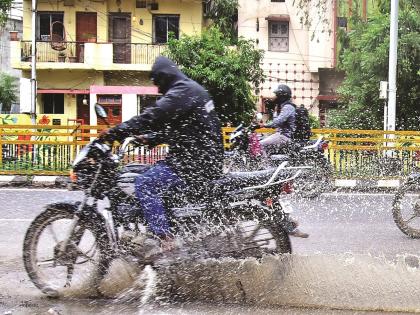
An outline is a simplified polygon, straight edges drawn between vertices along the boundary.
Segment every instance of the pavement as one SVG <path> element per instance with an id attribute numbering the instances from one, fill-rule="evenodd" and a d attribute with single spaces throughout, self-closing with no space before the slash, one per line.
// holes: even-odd
<path id="1" fill-rule="evenodd" d="M 17 175 L 0 175 L 0 187 L 38 187 L 61 188 L 66 188 L 70 185 L 70 180 L 68 176 L 43 176 L 35 175 L 37 176 Z"/>
<path id="2" fill-rule="evenodd" d="M 45 176 L 7 175 L 0 175 L 0 187 L 31 187 L 68 188 L 70 184 L 70 180 L 68 176 Z M 372 180 L 366 179 L 362 180 L 350 179 L 335 179 L 334 184 L 335 190 L 341 191 L 352 190 L 360 191 L 376 189 L 379 190 L 390 190 L 397 189 L 403 181 L 402 179 L 392 179 Z"/>

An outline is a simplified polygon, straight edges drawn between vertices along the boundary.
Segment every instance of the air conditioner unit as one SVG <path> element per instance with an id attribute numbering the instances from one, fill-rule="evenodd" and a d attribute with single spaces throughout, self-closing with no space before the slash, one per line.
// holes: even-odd
<path id="1" fill-rule="evenodd" d="M 151 11 L 152 10 L 159 10 L 159 4 L 157 3 L 152 3 L 148 4 L 148 5 Z"/>

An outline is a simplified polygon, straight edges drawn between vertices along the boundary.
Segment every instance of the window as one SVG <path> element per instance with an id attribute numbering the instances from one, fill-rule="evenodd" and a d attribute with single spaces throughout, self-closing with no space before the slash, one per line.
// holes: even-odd
<path id="1" fill-rule="evenodd" d="M 51 38 L 51 27 L 52 23 L 57 22 L 61 22 L 54 24 L 53 32 L 62 38 L 64 37 L 64 30 L 63 21 L 64 13 L 60 12 L 39 12 L 37 18 L 38 18 L 37 25 L 38 25 L 37 30 L 37 40 L 45 41 L 49 41 Z"/>
<path id="2" fill-rule="evenodd" d="M 288 22 L 269 21 L 269 51 L 273 51 L 286 52 L 289 50 L 289 22 Z"/>
<path id="3" fill-rule="evenodd" d="M 144 111 L 147 107 L 155 105 L 156 101 L 160 99 L 161 97 L 162 96 L 154 95 L 137 95 L 137 113 L 138 115 Z"/>
<path id="4" fill-rule="evenodd" d="M 43 114 L 64 114 L 64 94 L 43 94 Z"/>
<path id="5" fill-rule="evenodd" d="M 173 33 L 176 39 L 179 39 L 179 16 L 173 15 L 153 15 L 153 28 L 154 26 L 153 39 L 154 43 L 167 43 L 169 37 L 169 33 Z"/>

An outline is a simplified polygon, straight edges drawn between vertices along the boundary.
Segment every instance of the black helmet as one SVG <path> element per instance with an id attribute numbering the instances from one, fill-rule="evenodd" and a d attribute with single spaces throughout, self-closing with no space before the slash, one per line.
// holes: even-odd
<path id="1" fill-rule="evenodd" d="M 276 96 L 283 99 L 290 99 L 292 94 L 291 90 L 288 86 L 284 84 L 281 84 L 273 91 Z"/>

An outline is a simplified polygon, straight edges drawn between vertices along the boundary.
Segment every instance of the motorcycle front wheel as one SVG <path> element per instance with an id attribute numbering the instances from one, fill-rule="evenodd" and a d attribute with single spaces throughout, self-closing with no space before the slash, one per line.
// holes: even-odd
<path id="1" fill-rule="evenodd" d="M 51 297 L 57 297 L 63 294 L 65 289 L 74 288 L 90 290 L 93 282 L 100 279 L 105 273 L 109 265 L 108 240 L 106 233 L 100 233 L 97 227 L 98 223 L 79 220 L 72 234 L 70 231 L 74 217 L 74 208 L 66 204 L 49 206 L 33 220 L 26 233 L 23 246 L 23 260 L 26 271 L 33 284 L 45 294 Z M 62 250 L 64 240 L 68 237 L 66 249 Z"/>
<path id="2" fill-rule="evenodd" d="M 413 182 L 406 182 L 399 188 L 394 198 L 392 212 L 394 221 L 399 229 L 405 234 L 413 238 L 420 238 L 420 200 L 419 183 Z"/>

